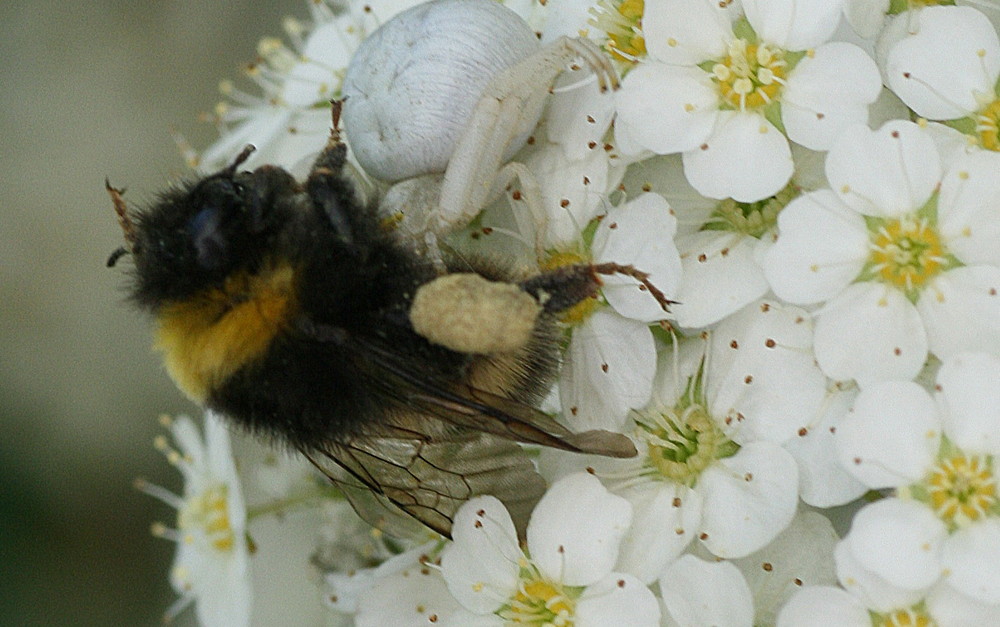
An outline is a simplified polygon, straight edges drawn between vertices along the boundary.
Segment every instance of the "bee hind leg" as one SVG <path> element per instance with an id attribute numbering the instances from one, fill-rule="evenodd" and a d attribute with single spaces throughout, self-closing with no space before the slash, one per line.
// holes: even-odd
<path id="1" fill-rule="evenodd" d="M 623 265 L 610 262 L 593 265 L 583 264 L 564 266 L 538 275 L 520 283 L 521 289 L 535 297 L 547 313 L 556 313 L 566 310 L 587 299 L 596 297 L 602 285 L 600 275 L 620 274 L 631 277 L 638 281 L 641 289 L 648 291 L 665 312 L 669 312 L 669 305 L 677 302 L 669 299 L 649 280 L 649 274 L 641 271 L 630 265 Z"/>

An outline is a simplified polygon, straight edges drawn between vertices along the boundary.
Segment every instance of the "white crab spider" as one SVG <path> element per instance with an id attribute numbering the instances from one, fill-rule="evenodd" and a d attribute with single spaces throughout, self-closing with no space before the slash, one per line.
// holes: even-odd
<path id="1" fill-rule="evenodd" d="M 554 80 L 578 59 L 593 71 L 601 91 L 618 88 L 618 79 L 609 58 L 587 39 L 562 37 L 542 47 L 531 29 L 517 14 L 495 2 L 480 0 L 435 0 L 404 11 L 382 26 L 363 43 L 349 65 L 341 93 L 346 97 L 343 110 L 344 130 L 356 158 L 367 173 L 393 186 L 380 201 L 380 213 L 403 218 L 397 226 L 416 247 L 442 265 L 438 238 L 467 224 L 486 206 L 498 198 L 515 179 L 520 181 L 521 196 L 535 224 L 535 247 L 542 248 L 545 218 L 538 184 L 523 163 L 507 162 L 523 145 L 539 121 Z"/>

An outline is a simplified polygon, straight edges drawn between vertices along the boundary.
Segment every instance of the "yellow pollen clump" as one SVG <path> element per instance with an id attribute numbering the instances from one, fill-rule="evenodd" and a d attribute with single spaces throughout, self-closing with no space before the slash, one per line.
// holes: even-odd
<path id="1" fill-rule="evenodd" d="M 905 290 L 910 290 L 921 287 L 940 272 L 945 259 L 945 251 L 938 235 L 926 220 L 914 217 L 906 217 L 884 222 L 872 235 L 870 260 L 877 276 L 883 281 Z"/>

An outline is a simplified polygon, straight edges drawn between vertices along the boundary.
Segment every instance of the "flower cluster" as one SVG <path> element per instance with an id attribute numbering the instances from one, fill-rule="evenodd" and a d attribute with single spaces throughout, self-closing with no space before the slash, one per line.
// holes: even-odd
<path id="1" fill-rule="evenodd" d="M 310 564 L 321 572 L 328 620 L 359 625 L 968 625 L 1000 622 L 1000 36 L 1000 5 L 989 1 L 870 0 L 504 0 L 510 14 L 538 34 L 542 47 L 563 37 L 585 37 L 609 59 L 622 79 L 620 89 L 605 94 L 582 66 L 541 87 L 537 117 L 507 121 L 529 127 L 502 157 L 519 177 L 467 225 L 451 223 L 439 238 L 544 269 L 582 262 L 632 264 L 676 303 L 665 315 L 629 277 L 608 277 L 600 296 L 564 313 L 565 349 L 559 379 L 544 407 L 572 430 L 607 429 L 629 436 L 640 453 L 625 461 L 543 449 L 537 467 L 551 485 L 531 516 L 523 544 L 501 502 L 487 495 L 469 500 L 456 515 L 452 541 L 415 534 L 394 539 L 370 528 L 296 469 L 293 479 L 272 480 L 277 504 L 309 483 L 310 503 L 324 503 L 328 523 Z M 286 21 L 288 44 L 265 38 L 248 73 L 264 93 L 258 97 L 223 84 L 228 101 L 215 111 L 222 138 L 193 161 L 210 171 L 249 142 L 258 146 L 253 159 L 303 172 L 329 137 L 329 99 L 341 97 L 353 52 L 378 26 L 417 2 L 352 2 L 343 7 L 310 1 L 311 22 Z M 248 518 L 240 488 L 259 468 L 244 463 L 237 476 L 225 431 L 209 415 L 205 445 L 186 418 L 171 425 L 179 451 L 160 443 L 186 480 L 183 497 L 143 485 L 179 510 L 176 531 L 157 525 L 156 534 L 179 541 L 171 580 L 182 598 L 171 614 L 193 601 L 203 625 L 247 625 L 254 611 L 251 548 L 273 540 Z M 384 198 L 411 191 L 410 181 L 380 181 L 360 162 L 358 177 Z M 493 0 L 434 0 L 449 4 L 447 17 L 427 29 L 463 29 L 463 4 Z M 426 54 L 462 66 L 470 39 L 443 33 L 454 45 Z M 430 92 L 467 84 L 429 72 L 420 84 Z M 432 99 L 418 90 L 405 111 L 414 119 L 442 113 L 414 110 Z M 533 76 L 520 76 L 528 96 L 518 112 L 529 117 Z M 436 152 L 445 140 L 422 134 L 407 140 L 425 141 Z M 397 71 L 420 72 L 410 58 Z"/>

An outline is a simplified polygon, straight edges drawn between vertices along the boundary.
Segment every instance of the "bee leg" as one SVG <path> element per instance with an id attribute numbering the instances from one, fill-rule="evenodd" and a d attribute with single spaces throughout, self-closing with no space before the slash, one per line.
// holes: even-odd
<path id="1" fill-rule="evenodd" d="M 632 266 L 613 263 L 604 263 L 593 265 L 581 264 L 561 267 L 534 277 L 520 283 L 521 289 L 535 297 L 547 313 L 559 313 L 587 299 L 596 297 L 600 288 L 603 284 L 599 275 L 623 274 L 638 280 L 642 289 L 649 292 L 665 312 L 669 312 L 669 305 L 677 302 L 669 299 L 648 279 L 649 275 Z"/>
<path id="2" fill-rule="evenodd" d="M 344 172 L 347 161 L 347 147 L 342 140 L 338 126 L 342 101 L 332 101 L 332 125 L 330 137 L 324 149 L 318 156 L 312 167 L 305 184 L 306 190 L 317 209 L 322 211 L 331 222 L 334 228 L 348 241 L 353 240 L 351 218 L 347 212 L 350 208 L 357 207 L 359 202 L 356 195 L 354 183 Z"/>

